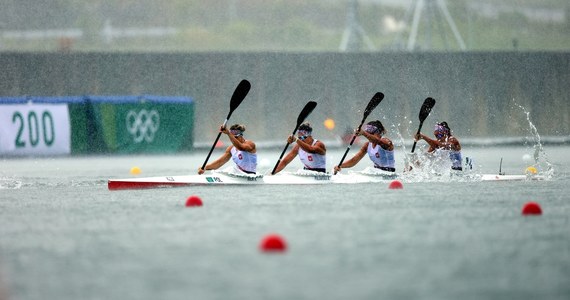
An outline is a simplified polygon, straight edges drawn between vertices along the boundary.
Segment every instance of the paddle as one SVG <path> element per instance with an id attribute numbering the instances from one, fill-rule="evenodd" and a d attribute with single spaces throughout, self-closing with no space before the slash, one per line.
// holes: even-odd
<path id="1" fill-rule="evenodd" d="M 297 119 L 297 123 L 292 133 L 292 136 L 296 134 L 298 128 L 308 116 L 314 109 L 317 105 L 317 103 L 313 101 L 309 101 L 305 106 L 299 115 Z M 287 142 L 285 147 L 280 156 L 276 164 L 273 169 L 271 174 L 274 175 L 276 170 L 284 155 L 290 143 Z"/>
<path id="2" fill-rule="evenodd" d="M 416 135 L 420 133 L 424 121 L 430 113 L 436 102 L 433 98 L 429 97 L 425 99 L 423 104 L 420 110 L 419 117 L 420 124 Z M 412 148 L 411 153 L 414 153 L 417 142 L 415 140 Z"/>
<path id="3" fill-rule="evenodd" d="M 250 81 L 243 79 L 238 85 L 234 91 L 230 101 L 230 110 L 222 126 L 225 127 L 229 119 L 233 112 L 241 103 L 247 95 L 251 87 Z M 201 169 L 205 169 L 208 161 L 222 133 L 220 130 L 203 164 Z"/>
<path id="4" fill-rule="evenodd" d="M 364 112 L 362 120 L 359 126 L 358 127 L 357 132 L 360 132 L 361 128 L 365 121 L 368 116 L 384 98 L 384 94 L 380 92 L 377 92 L 372 98 L 369 102 Z M 339 166 L 341 166 L 355 140 L 357 136 L 356 132 L 353 136 L 351 141 L 347 148 L 338 165 Z M 334 174 L 338 173 L 335 170 Z"/>

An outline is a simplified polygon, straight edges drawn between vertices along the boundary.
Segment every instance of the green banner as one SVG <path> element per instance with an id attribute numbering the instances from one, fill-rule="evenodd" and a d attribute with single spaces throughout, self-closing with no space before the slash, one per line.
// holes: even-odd
<path id="1" fill-rule="evenodd" d="M 107 152 L 116 153 L 172 153 L 190 150 L 193 143 L 194 106 L 192 100 L 183 101 L 178 97 L 176 101 L 161 99 L 150 99 L 146 97 L 140 97 L 134 100 L 124 98 L 118 101 L 105 101 L 98 97 L 95 101 L 91 98 L 91 107 L 98 132 L 107 148 Z"/>
<path id="2" fill-rule="evenodd" d="M 187 97 L 174 97 L 147 95 L 140 96 L 65 96 L 43 97 L 0 97 L 0 124 L 0 154 L 18 155 L 71 154 L 133 153 L 173 153 L 191 150 L 193 145 L 194 111 L 194 101 Z"/>

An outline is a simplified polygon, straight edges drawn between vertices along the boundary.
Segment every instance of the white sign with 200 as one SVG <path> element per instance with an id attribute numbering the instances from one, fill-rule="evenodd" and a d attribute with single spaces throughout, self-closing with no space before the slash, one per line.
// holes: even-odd
<path id="1" fill-rule="evenodd" d="M 0 109 L 0 154 L 5 155 L 57 155 L 70 153 L 70 124 L 67 104 L 19 104 L 17 105 L 2 105 Z"/>

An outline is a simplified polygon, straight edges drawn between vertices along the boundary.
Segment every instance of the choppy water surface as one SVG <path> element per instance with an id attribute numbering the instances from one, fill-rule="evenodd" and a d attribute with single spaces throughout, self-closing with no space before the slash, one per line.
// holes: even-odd
<path id="1" fill-rule="evenodd" d="M 552 169 L 552 178 L 546 181 L 512 182 L 449 182 L 441 181 L 405 182 L 403 190 L 390 190 L 387 183 L 313 186 L 217 186 L 110 192 L 105 185 L 108 178 L 131 177 L 128 170 L 135 165 L 141 168 L 143 176 L 193 174 L 207 154 L 199 151 L 190 155 L 6 159 L 0 160 L 0 291 L 0 298 L 23 299 L 495 299 L 570 299 L 570 201 L 568 195 L 570 180 L 570 146 L 542 147 L 538 164 L 541 173 Z M 503 157 L 502 170 L 508 174 L 522 174 L 527 166 L 535 164 L 534 149 L 522 147 L 464 149 L 464 155 L 474 158 L 477 173 L 497 173 Z M 270 233 L 282 234 L 290 246 L 285 254 L 269 255 L 261 253 L 258 248 L 261 238 Z M 540 203 L 544 213 L 537 217 L 522 217 L 521 208 L 528 200 Z M 270 171 L 281 151 L 260 152 L 261 169 Z M 186 208 L 183 203 L 189 195 L 201 196 L 204 207 Z M 329 169 L 340 159 L 344 149 L 329 151 Z M 354 170 L 364 169 L 369 163 L 364 159 Z M 403 167 L 403 157 L 398 156 L 398 169 Z M 299 165 L 293 163 L 288 169 L 293 170 Z"/>

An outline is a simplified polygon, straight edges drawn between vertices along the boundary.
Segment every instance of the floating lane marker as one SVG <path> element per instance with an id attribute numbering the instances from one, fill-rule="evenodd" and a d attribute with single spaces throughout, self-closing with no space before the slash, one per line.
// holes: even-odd
<path id="1" fill-rule="evenodd" d="M 203 203 L 200 197 L 196 196 L 197 195 L 193 195 L 187 198 L 185 206 L 188 207 L 193 207 L 202 206 L 203 204 Z"/>
<path id="2" fill-rule="evenodd" d="M 529 215 L 540 215 L 542 214 L 542 210 L 540 205 L 538 203 L 534 202 L 529 202 L 525 203 L 522 209 L 522 215 L 528 216 Z"/>
<path id="3" fill-rule="evenodd" d="M 135 166 L 133 166 L 130 170 L 130 174 L 134 175 L 138 175 L 141 174 L 141 169 L 139 167 Z"/>
<path id="4" fill-rule="evenodd" d="M 403 185 L 401 181 L 397 180 L 392 180 L 394 181 L 391 181 L 388 187 L 390 189 L 403 189 Z"/>
<path id="5" fill-rule="evenodd" d="M 276 234 L 269 234 L 264 237 L 261 241 L 259 247 L 262 252 L 281 253 L 286 251 L 287 249 L 287 244 L 284 239 L 280 235 Z"/>

